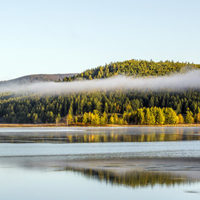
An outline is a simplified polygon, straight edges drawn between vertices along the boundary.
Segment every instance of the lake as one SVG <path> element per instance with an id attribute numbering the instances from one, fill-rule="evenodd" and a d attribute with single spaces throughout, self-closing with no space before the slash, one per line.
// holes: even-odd
<path id="1" fill-rule="evenodd" d="M 0 128 L 0 177 L 1 199 L 16 200 L 35 199 L 39 200 L 68 199 L 98 200 L 106 199 L 110 200 L 115 199 L 180 199 L 184 200 L 190 198 L 195 200 L 200 198 L 200 127 L 140 127 L 118 128 L 97 128 L 88 127 L 84 128 Z"/>

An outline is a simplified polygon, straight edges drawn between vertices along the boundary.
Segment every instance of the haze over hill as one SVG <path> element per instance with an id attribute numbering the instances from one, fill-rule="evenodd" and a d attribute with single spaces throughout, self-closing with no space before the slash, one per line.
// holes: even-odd
<path id="1" fill-rule="evenodd" d="M 158 62 L 132 59 L 126 61 L 113 63 L 84 71 L 80 73 L 66 74 L 42 74 L 26 76 L 0 83 L 0 93 L 9 92 L 19 93 L 24 92 L 57 95 L 65 94 L 71 92 L 78 92 L 98 90 L 102 90 L 106 89 L 108 91 L 123 88 L 124 90 L 137 89 L 159 90 L 162 89 L 176 89 L 176 91 L 186 89 L 199 88 L 199 80 L 200 66 L 199 64 L 168 61 L 162 61 Z M 59 84 L 54 82 L 63 82 Z"/>

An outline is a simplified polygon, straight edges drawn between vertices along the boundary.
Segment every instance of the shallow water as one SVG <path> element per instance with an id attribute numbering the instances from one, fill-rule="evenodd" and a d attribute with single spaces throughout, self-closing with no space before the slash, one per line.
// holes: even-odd
<path id="1" fill-rule="evenodd" d="M 127 127 L 121 128 L 115 127 L 103 128 L 105 127 L 99 128 L 88 127 L 82 128 L 69 128 L 64 128 L 0 128 L 0 142 L 3 143 L 88 143 L 111 142 L 148 142 L 169 141 L 173 141 L 200 140 L 200 127 L 183 127 L 185 128 L 177 127 Z"/>
<path id="2" fill-rule="evenodd" d="M 153 127 L 149 128 L 4 128 L 0 129 L 0 177 L 1 199 L 9 200 L 42 199 L 40 200 L 67 199 L 81 199 L 85 200 L 104 199 L 184 199 L 191 199 L 195 200 L 200 198 L 200 128 L 196 127 L 178 128 L 156 128 Z"/>
<path id="3" fill-rule="evenodd" d="M 13 156 L 59 156 L 65 157 L 69 159 L 80 159 L 91 158 L 89 159 L 96 158 L 103 159 L 115 157 L 121 158 L 119 157 L 191 157 L 195 158 L 200 156 L 200 141 L 179 141 L 177 142 L 157 142 L 139 143 L 135 142 L 119 143 L 88 143 L 76 144 L 78 143 L 70 144 L 41 144 L 43 143 L 35 144 L 7 144 L 9 143 L 4 144 L 0 144 L 0 157 Z"/>

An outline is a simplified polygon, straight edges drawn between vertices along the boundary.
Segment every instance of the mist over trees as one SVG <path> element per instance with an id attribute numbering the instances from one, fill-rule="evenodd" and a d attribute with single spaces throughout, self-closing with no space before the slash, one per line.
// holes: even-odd
<path id="1" fill-rule="evenodd" d="M 75 123 L 79 123 L 96 125 L 109 123 L 112 124 L 144 124 L 148 125 L 153 124 L 165 124 L 188 123 L 200 123 L 200 93 L 198 89 L 192 89 L 185 91 L 181 91 L 165 90 L 157 92 L 141 90 L 133 90 L 125 91 L 122 89 L 118 89 L 111 91 L 76 92 L 56 96 L 50 95 L 41 96 L 36 94 L 22 94 L 4 93 L 0 94 L 0 123 L 57 123 L 64 122 L 69 125 Z M 82 73 L 69 78 L 64 78 L 64 81 L 71 81 L 79 79 L 89 79 L 104 78 L 119 74 L 142 76 L 162 76 L 168 74 L 185 71 L 185 66 L 192 68 L 200 68 L 200 65 L 198 65 L 187 63 L 178 63 L 167 61 L 163 62 L 143 61 L 132 60 L 128 61 L 114 63 L 86 71 Z"/>

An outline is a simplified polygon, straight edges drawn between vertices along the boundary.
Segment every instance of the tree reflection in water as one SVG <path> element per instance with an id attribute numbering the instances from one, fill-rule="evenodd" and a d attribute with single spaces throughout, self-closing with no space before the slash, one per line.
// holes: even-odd
<path id="1" fill-rule="evenodd" d="M 171 173 L 156 172 L 144 171 L 135 171 L 123 173 L 117 173 L 109 171 L 103 170 L 84 169 L 68 167 L 64 169 L 67 171 L 71 171 L 79 173 L 83 175 L 87 178 L 94 179 L 102 182 L 103 181 L 110 184 L 115 185 L 123 185 L 127 187 L 137 188 L 138 187 L 146 187 L 150 186 L 152 187 L 156 185 L 161 185 L 169 187 L 171 186 L 180 185 L 191 184 L 196 182 L 200 182 L 197 180 L 190 180 L 186 177 L 182 175 L 178 175 Z"/>
<path id="2" fill-rule="evenodd" d="M 5 133 L 1 132 L 0 137 L 0 142 L 3 143 L 88 143 L 111 142 L 148 142 L 167 141 L 171 141 L 200 140 L 200 131 L 195 129 L 174 128 L 169 130 L 164 128 L 154 128 L 150 129 L 144 128 L 139 129 L 125 129 L 121 129 L 113 131 L 108 131 L 102 130 L 96 131 L 90 130 L 86 133 L 76 132 L 48 132 L 44 133 L 40 132 L 29 132 L 17 133 L 13 132 L 9 133 Z"/>

